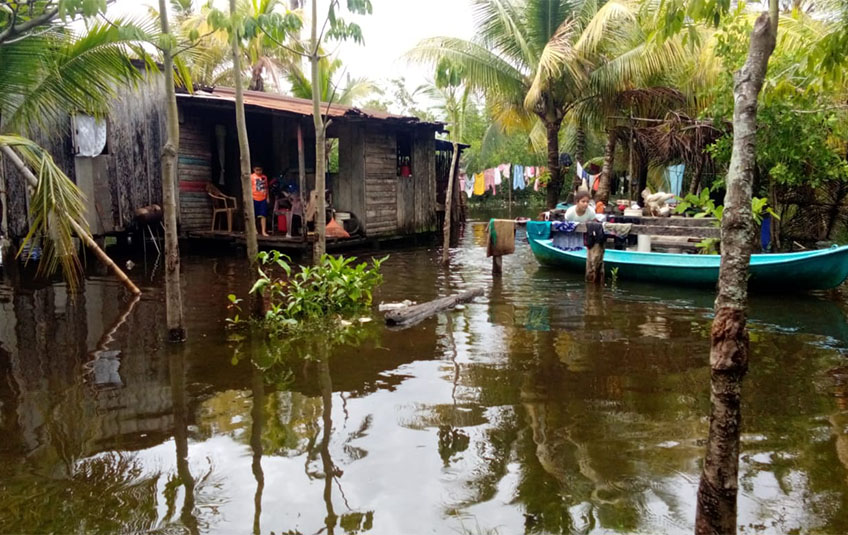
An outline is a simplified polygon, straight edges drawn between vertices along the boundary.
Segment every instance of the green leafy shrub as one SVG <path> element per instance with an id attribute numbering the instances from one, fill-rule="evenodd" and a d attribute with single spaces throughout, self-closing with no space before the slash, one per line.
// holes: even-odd
<path id="1" fill-rule="evenodd" d="M 370 266 L 364 262 L 355 265 L 356 257 L 348 257 L 324 255 L 315 266 L 293 266 L 289 257 L 277 251 L 259 253 L 260 266 L 258 276 L 249 293 L 260 292 L 266 305 L 266 312 L 261 321 L 264 327 L 280 333 L 308 329 L 328 321 L 339 322 L 366 311 L 372 305 L 373 291 L 383 281 L 379 268 L 386 258 L 373 260 Z M 229 323 L 236 325 L 240 322 L 238 305 L 239 301 L 235 296 L 229 296 L 231 306 L 236 313 Z"/>

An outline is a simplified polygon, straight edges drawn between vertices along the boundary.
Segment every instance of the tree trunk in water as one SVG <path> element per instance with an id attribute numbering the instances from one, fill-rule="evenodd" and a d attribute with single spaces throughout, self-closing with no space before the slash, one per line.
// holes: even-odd
<path id="1" fill-rule="evenodd" d="M 74 232 L 105 266 L 113 272 L 118 278 L 129 290 L 134 295 L 140 295 L 141 291 L 100 247 L 94 240 L 88 230 L 84 228 L 71 219 L 70 224 Z M 33 191 L 38 187 L 38 179 L 13 149 L 7 145 L 0 145 L 0 151 L 7 158 L 24 177 Z"/>
<path id="2" fill-rule="evenodd" d="M 240 162 L 240 173 L 243 201 L 243 209 L 245 224 L 245 236 L 247 253 L 251 274 L 256 274 L 258 267 L 258 249 L 257 234 L 253 202 L 251 181 L 250 150 L 245 117 L 240 48 L 237 34 L 234 30 L 231 39 L 234 83 L 236 96 L 236 123 L 239 146 Z M 250 310 L 253 315 L 257 317 L 262 314 L 262 302 L 260 292 L 253 292 L 251 296 Z M 230 0 L 230 11 L 231 17 L 235 18 L 236 8 L 236 0 Z"/>
<path id="3" fill-rule="evenodd" d="M 559 132 L 561 124 L 561 118 L 550 122 L 546 122 L 547 152 L 547 159 L 550 176 L 546 193 L 546 204 L 549 209 L 555 208 L 558 203 L 563 184 L 563 178 L 559 162 Z"/>
<path id="4" fill-rule="evenodd" d="M 745 65 L 735 74 L 734 87 L 733 150 L 727 177 L 727 187 L 721 231 L 722 254 L 714 319 L 711 332 L 711 412 L 706 454 L 698 492 L 695 531 L 698 535 L 736 533 L 739 441 L 741 420 L 740 402 L 741 382 L 748 368 L 747 295 L 747 282 L 753 227 L 751 203 L 755 158 L 757 98 L 762 86 L 769 59 L 776 43 L 776 29 L 771 26 L 769 15 L 765 12 L 756 20 Z"/>
<path id="5" fill-rule="evenodd" d="M 443 234 L 443 241 L 442 264 L 448 264 L 449 260 L 451 228 L 452 219 L 453 197 L 454 185 L 459 149 L 456 140 L 452 145 L 453 151 L 445 199 L 445 210 Z M 506 184 L 506 188 L 510 188 L 510 184 Z"/>
<path id="6" fill-rule="evenodd" d="M 186 335 L 183 322 L 180 276 L 180 256 L 177 229 L 177 205 L 176 201 L 177 161 L 179 149 L 179 118 L 175 93 L 172 52 L 168 46 L 163 51 L 163 69 L 165 78 L 167 137 L 162 156 L 162 181 L 165 236 L 165 279 L 166 301 L 166 320 L 169 342 L 179 342 L 185 340 Z M 165 0 L 159 0 L 159 8 L 161 28 L 163 35 L 169 35 L 169 26 L 167 12 L 167 4 Z"/>
<path id="7" fill-rule="evenodd" d="M 317 35 L 317 0 L 312 1 L 311 42 L 312 49 L 310 54 L 313 112 L 316 141 L 315 184 L 317 195 L 315 230 L 317 237 L 313 251 L 313 258 L 317 263 L 326 251 L 326 237 L 325 232 L 326 228 L 325 183 L 325 168 L 326 164 L 325 149 L 325 142 L 326 126 L 321 115 L 320 104 L 320 89 L 321 85 L 319 63 L 319 46 Z"/>
<path id="8" fill-rule="evenodd" d="M 617 136 L 614 128 L 608 132 L 608 139 L 605 148 L 603 167 L 602 174 L 596 198 L 606 204 L 609 200 L 611 188 L 611 183 Z"/>

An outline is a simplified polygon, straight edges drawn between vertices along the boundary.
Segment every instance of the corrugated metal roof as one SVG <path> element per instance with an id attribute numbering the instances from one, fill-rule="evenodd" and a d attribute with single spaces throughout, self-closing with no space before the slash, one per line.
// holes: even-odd
<path id="1" fill-rule="evenodd" d="M 312 100 L 256 91 L 244 90 L 244 106 L 251 106 L 305 116 L 312 116 Z M 322 113 L 334 117 L 357 118 L 387 121 L 412 125 L 432 126 L 442 131 L 446 124 L 439 122 L 432 123 L 421 121 L 418 117 L 397 115 L 381 111 L 361 109 L 337 104 L 333 104 L 328 107 L 327 103 L 321 103 Z M 211 102 L 235 102 L 235 90 L 231 88 L 223 88 L 219 87 L 209 91 L 196 91 L 191 94 L 181 93 L 176 96 L 181 99 Z"/>

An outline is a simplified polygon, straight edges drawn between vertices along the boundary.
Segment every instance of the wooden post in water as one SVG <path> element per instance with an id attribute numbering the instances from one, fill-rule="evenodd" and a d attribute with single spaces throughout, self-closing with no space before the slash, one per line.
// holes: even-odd
<path id="1" fill-rule="evenodd" d="M 605 275 L 604 268 L 605 238 L 596 243 L 587 250 L 585 282 L 601 286 L 604 284 L 604 279 Z"/>
<path id="2" fill-rule="evenodd" d="M 502 268 L 503 256 L 497 255 L 492 257 L 492 274 L 496 276 L 502 275 Z"/>

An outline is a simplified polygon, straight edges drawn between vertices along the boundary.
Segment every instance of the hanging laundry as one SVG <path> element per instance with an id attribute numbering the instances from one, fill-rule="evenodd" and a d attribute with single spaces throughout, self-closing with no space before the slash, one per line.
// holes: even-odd
<path id="1" fill-rule="evenodd" d="M 685 164 L 680 164 L 667 167 L 664 173 L 665 180 L 668 185 L 668 189 L 667 192 L 679 196 L 681 192 L 682 185 L 685 168 Z"/>
<path id="2" fill-rule="evenodd" d="M 593 191 L 597 191 L 599 188 L 600 181 L 601 175 L 603 173 L 599 173 L 595 175 L 591 175 L 592 189 Z"/>
<path id="3" fill-rule="evenodd" d="M 518 190 L 522 190 L 525 188 L 524 175 L 524 171 L 523 166 L 516 164 L 512 166 L 513 184 L 513 189 Z"/>
<path id="4" fill-rule="evenodd" d="M 496 188 L 494 178 L 495 178 L 494 169 L 488 169 L 484 171 L 484 178 L 485 190 L 491 189 L 493 195 L 496 195 Z"/>
<path id="5" fill-rule="evenodd" d="M 466 177 L 465 173 L 461 173 L 459 179 L 459 186 L 461 191 L 465 192 L 466 190 Z"/>
<path id="6" fill-rule="evenodd" d="M 509 163 L 499 164 L 498 168 L 500 171 L 503 178 L 508 179 L 510 178 L 510 165 Z"/>
<path id="7" fill-rule="evenodd" d="M 497 186 L 501 185 L 502 181 L 502 176 L 500 166 L 495 168 L 494 169 L 494 185 Z"/>
<path id="8" fill-rule="evenodd" d="M 536 191 L 538 192 L 540 188 L 540 181 L 537 177 L 534 181 L 534 191 Z"/>
<path id="9" fill-rule="evenodd" d="M 486 189 L 484 173 L 478 173 L 474 175 L 473 188 L 473 194 L 477 196 L 483 195 L 485 193 Z"/>
<path id="10" fill-rule="evenodd" d="M 531 179 L 532 178 L 536 176 L 536 168 L 533 166 L 531 166 L 527 168 L 528 170 L 528 175 Z"/>

